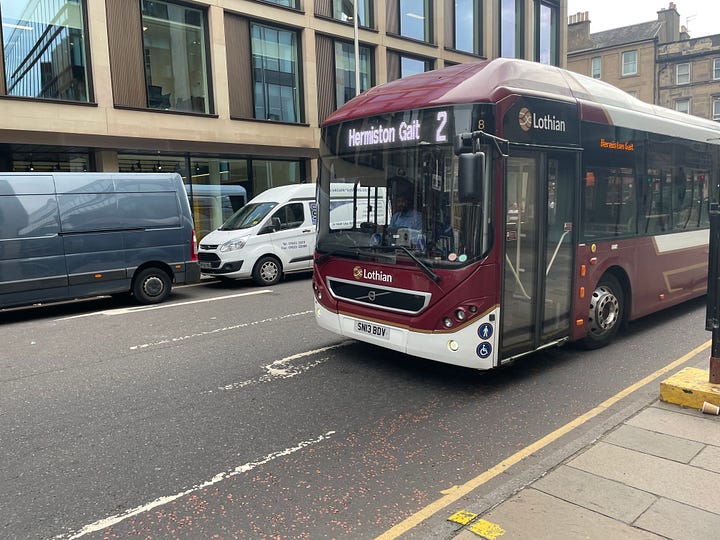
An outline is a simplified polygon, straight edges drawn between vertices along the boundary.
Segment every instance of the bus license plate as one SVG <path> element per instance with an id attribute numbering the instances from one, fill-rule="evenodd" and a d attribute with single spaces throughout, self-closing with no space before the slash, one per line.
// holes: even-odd
<path id="1" fill-rule="evenodd" d="M 390 340 L 390 329 L 384 326 L 379 325 L 363 321 L 355 321 L 355 331 L 360 334 L 373 336 L 379 338 L 386 340 Z"/>

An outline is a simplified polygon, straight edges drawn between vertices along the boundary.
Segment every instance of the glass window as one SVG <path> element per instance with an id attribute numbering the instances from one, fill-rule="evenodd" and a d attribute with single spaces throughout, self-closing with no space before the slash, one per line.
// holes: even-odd
<path id="1" fill-rule="evenodd" d="M 500 25 L 500 56 L 511 58 L 523 58 L 524 53 L 523 48 L 523 8 L 524 0 L 499 0 L 500 4 L 500 16 L 501 20 Z"/>
<path id="2" fill-rule="evenodd" d="M 272 187 L 293 184 L 300 184 L 303 180 L 301 163 L 297 161 L 281 161 L 259 160 L 252 160 L 252 170 L 254 194 L 256 195 Z"/>
<path id="3" fill-rule="evenodd" d="M 300 122 L 299 71 L 297 35 L 292 31 L 256 24 L 251 24 L 253 71 L 253 81 L 255 105 L 255 118 L 288 122 Z"/>
<path id="4" fill-rule="evenodd" d="M 271 223 L 277 226 L 281 230 L 291 229 L 300 227 L 304 222 L 304 212 L 302 203 L 290 203 L 277 210 L 271 217 Z"/>
<path id="5" fill-rule="evenodd" d="M 355 62 L 354 45 L 349 43 L 335 42 L 335 74 L 336 96 L 336 106 L 339 107 L 351 99 L 356 96 L 355 79 Z M 360 75 L 360 92 L 367 90 L 370 86 L 371 76 L 370 48 L 363 46 L 359 46 Z"/>
<path id="6" fill-rule="evenodd" d="M 408 57 L 401 57 L 401 78 L 431 70 L 432 68 L 429 61 Z"/>
<path id="7" fill-rule="evenodd" d="M 602 57 L 594 57 L 591 61 L 591 74 L 593 78 L 600 79 L 601 77 L 601 73 Z"/>
<path id="8" fill-rule="evenodd" d="M 675 110 L 679 111 L 680 112 L 689 114 L 690 112 L 690 99 L 688 98 L 683 98 L 685 99 L 680 99 L 676 100 L 675 105 Z"/>
<path id="9" fill-rule="evenodd" d="M 2 31 L 7 95 L 86 102 L 90 100 L 89 80 L 86 53 L 86 40 L 84 24 L 84 2 L 77 0 L 56 0 L 52 2 L 39 2 L 35 0 L 1 0 L 0 5 L 2 16 Z"/>
<path id="10" fill-rule="evenodd" d="M 206 113 L 210 110 L 209 98 L 207 64 L 206 18 L 203 10 L 159 0 L 142 0 L 142 13 L 143 41 L 148 104 L 148 108 Z"/>
<path id="11" fill-rule="evenodd" d="M 720 120 L 720 99 L 716 97 L 713 101 L 712 119 L 715 120 Z"/>
<path id="12" fill-rule="evenodd" d="M 362 27 L 371 27 L 370 6 L 370 0 L 333 0 L 333 18 L 343 21 L 352 22 L 355 1 L 357 2 L 358 25 Z"/>
<path id="13" fill-rule="evenodd" d="M 559 65 L 558 49 L 559 7 L 546 2 L 540 2 L 536 4 L 538 11 L 536 18 L 535 37 L 536 35 L 536 47 L 535 60 L 544 64 L 555 65 Z M 522 32 L 522 27 L 517 31 Z"/>
<path id="14" fill-rule="evenodd" d="M 482 0 L 455 0 L 455 49 L 478 55 L 482 54 Z"/>
<path id="15" fill-rule="evenodd" d="M 637 66 L 637 51 L 636 50 L 632 51 L 622 52 L 622 76 L 637 74 L 638 71 Z"/>
<path id="16" fill-rule="evenodd" d="M 720 79 L 720 58 L 715 58 L 717 59 L 713 59 L 713 79 Z"/>
<path id="17" fill-rule="evenodd" d="M 422 41 L 431 42 L 430 26 L 431 22 L 431 15 L 430 0 L 400 0 L 400 34 L 405 37 L 411 38 Z"/>
<path id="18" fill-rule="evenodd" d="M 298 0 L 265 0 L 265 1 L 283 6 L 284 6 L 297 9 L 298 7 Z"/>
<path id="19" fill-rule="evenodd" d="M 690 63 L 684 63 L 682 64 L 678 64 L 676 68 L 676 84 L 686 84 L 690 83 Z"/>

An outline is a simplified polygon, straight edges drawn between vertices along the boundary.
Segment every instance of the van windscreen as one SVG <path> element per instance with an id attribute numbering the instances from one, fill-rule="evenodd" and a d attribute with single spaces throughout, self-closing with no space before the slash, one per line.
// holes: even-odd
<path id="1" fill-rule="evenodd" d="M 249 203 L 243 207 L 230 217 L 218 230 L 236 230 L 250 228 L 260 223 L 277 204 L 276 202 L 263 202 L 261 203 Z"/>

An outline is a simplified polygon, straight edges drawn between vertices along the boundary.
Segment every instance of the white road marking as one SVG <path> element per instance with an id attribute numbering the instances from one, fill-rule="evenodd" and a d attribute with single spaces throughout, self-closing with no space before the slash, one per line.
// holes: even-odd
<path id="1" fill-rule="evenodd" d="M 129 350 L 136 350 L 145 349 L 150 347 L 180 342 L 199 337 L 202 337 L 232 330 L 250 327 L 270 322 L 274 322 L 296 317 L 307 315 L 314 312 L 311 310 L 288 314 L 277 317 L 273 317 L 264 319 L 210 330 L 196 333 L 143 344 L 139 345 L 131 346 Z"/>
<path id="2" fill-rule="evenodd" d="M 238 466 L 231 470 L 217 474 L 209 480 L 176 494 L 158 498 L 151 502 L 125 511 L 119 514 L 99 520 L 84 527 L 76 533 L 63 534 L 55 536 L 53 540 L 73 540 L 94 532 L 103 530 L 127 519 L 160 506 L 165 505 L 180 498 L 213 485 L 221 481 L 246 472 L 281 457 L 289 455 L 310 446 L 317 444 L 326 440 L 337 432 L 330 431 L 313 439 L 302 441 L 295 446 L 271 453 L 258 460 Z"/>
<path id="3" fill-rule="evenodd" d="M 300 353 L 283 358 L 263 367 L 267 374 L 257 378 L 235 383 L 217 388 L 222 391 L 229 390 L 236 390 L 248 386 L 273 381 L 271 380 L 290 378 L 301 374 L 327 361 L 330 357 L 324 357 L 316 359 L 309 363 L 301 365 L 288 365 L 293 361 L 345 346 L 354 342 L 350 341 L 346 341 L 338 344 L 325 347 Z"/>
<path id="4" fill-rule="evenodd" d="M 165 303 L 157 305 L 132 307 L 128 308 L 121 308 L 83 314 L 56 319 L 55 321 L 61 321 L 101 315 L 111 316 L 118 315 L 124 315 L 129 313 L 133 313 L 184 306 L 193 304 L 204 303 L 241 297 L 269 293 L 273 290 L 265 289 L 254 291 L 204 299 L 181 302 L 173 303 Z"/>

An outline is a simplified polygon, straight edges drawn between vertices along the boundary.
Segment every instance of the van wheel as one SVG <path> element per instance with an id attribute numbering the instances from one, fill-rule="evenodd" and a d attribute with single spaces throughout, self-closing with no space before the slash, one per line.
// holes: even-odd
<path id="1" fill-rule="evenodd" d="M 589 323 L 590 327 L 588 335 L 583 339 L 582 343 L 586 349 L 597 349 L 610 343 L 617 333 L 624 317 L 625 305 L 624 291 L 617 278 L 610 274 L 606 274 L 602 277 L 592 295 L 589 307 Z"/>
<path id="2" fill-rule="evenodd" d="M 164 301 L 170 293 L 172 285 L 171 280 L 167 273 L 159 268 L 151 267 L 143 270 L 136 275 L 133 282 L 133 287 L 132 291 L 136 301 L 142 304 L 155 304 Z"/>
<path id="3" fill-rule="evenodd" d="M 280 261 L 274 257 L 270 256 L 263 256 L 256 264 L 253 270 L 253 279 L 258 285 L 265 286 L 270 286 L 278 283 L 282 275 L 282 267 Z"/>

